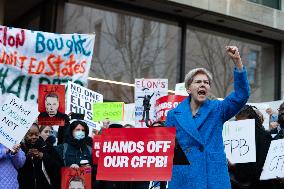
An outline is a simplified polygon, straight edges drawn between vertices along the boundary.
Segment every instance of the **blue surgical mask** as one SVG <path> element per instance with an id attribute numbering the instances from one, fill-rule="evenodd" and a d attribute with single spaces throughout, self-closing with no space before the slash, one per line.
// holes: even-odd
<path id="1" fill-rule="evenodd" d="M 78 140 L 85 138 L 85 132 L 83 131 L 75 131 L 74 134 L 74 138 Z"/>

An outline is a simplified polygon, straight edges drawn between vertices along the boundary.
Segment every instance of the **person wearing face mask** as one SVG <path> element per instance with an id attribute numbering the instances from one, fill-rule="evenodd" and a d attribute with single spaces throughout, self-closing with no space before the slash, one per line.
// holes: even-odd
<path id="1" fill-rule="evenodd" d="M 165 125 L 169 127 L 175 127 L 177 140 L 185 154 L 189 163 L 188 165 L 173 165 L 172 178 L 168 186 L 169 189 L 182 189 L 186 188 L 195 189 L 231 189 L 230 182 L 227 166 L 227 162 L 223 144 L 222 135 L 223 123 L 235 115 L 245 104 L 249 98 L 250 92 L 246 70 L 242 63 L 238 48 L 234 46 L 228 46 L 226 49 L 227 53 L 234 63 L 234 91 L 222 101 L 216 100 L 209 100 L 208 98 L 213 80 L 210 72 L 203 68 L 197 68 L 189 71 L 185 78 L 185 87 L 189 96 L 176 107 L 168 112 Z M 214 69 L 218 70 L 218 66 Z"/>
<path id="2" fill-rule="evenodd" d="M 92 148 L 89 144 L 88 139 L 89 129 L 86 123 L 82 121 L 73 121 L 70 125 L 70 134 L 71 138 L 67 142 L 60 145 L 56 148 L 59 155 L 65 167 L 70 167 L 76 169 L 80 167 L 80 162 L 83 160 L 87 160 L 90 165 L 92 162 Z"/>

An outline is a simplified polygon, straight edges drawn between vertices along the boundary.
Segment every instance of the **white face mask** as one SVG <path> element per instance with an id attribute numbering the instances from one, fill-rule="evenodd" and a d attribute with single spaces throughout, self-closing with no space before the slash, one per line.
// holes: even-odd
<path id="1" fill-rule="evenodd" d="M 83 131 L 75 131 L 74 134 L 74 138 L 78 140 L 85 138 L 85 132 Z"/>

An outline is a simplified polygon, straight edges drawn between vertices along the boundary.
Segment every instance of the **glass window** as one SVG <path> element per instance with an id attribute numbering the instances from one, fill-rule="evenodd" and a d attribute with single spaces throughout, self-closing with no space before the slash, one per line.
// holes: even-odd
<path id="1" fill-rule="evenodd" d="M 232 45 L 238 46 L 239 50 L 241 54 L 243 63 L 246 67 L 248 74 L 249 81 L 251 89 L 251 95 L 249 100 L 252 102 L 262 102 L 274 100 L 275 63 L 274 52 L 274 47 L 271 45 L 243 39 L 230 36 L 223 35 L 219 33 L 201 30 L 196 28 L 188 28 L 187 33 L 187 44 L 185 73 L 186 73 L 191 69 L 198 67 L 205 67 L 213 74 L 212 91 L 212 95 L 218 98 L 223 98 L 229 94 L 233 89 L 233 73 L 234 65 L 229 58 L 225 51 L 225 46 Z"/>
<path id="2" fill-rule="evenodd" d="M 280 10 L 281 4 L 281 0 L 250 0 L 248 1 L 260 4 L 273 8 L 278 9 Z"/>
<path id="3" fill-rule="evenodd" d="M 178 78 L 179 66 L 179 59 L 178 55 L 180 34 L 180 27 L 148 19 L 140 18 L 125 14 L 107 11 L 80 5 L 69 3 L 65 3 L 64 30 L 65 33 L 81 33 L 96 32 L 96 39 L 94 52 L 90 74 L 91 77 L 128 83 L 134 83 L 135 78 L 165 78 L 169 79 L 169 89 L 173 89 Z M 124 86 L 95 81 L 90 80 L 88 87 L 104 95 L 104 99 L 111 100 L 129 102 L 133 102 L 134 98 L 134 87 Z"/>

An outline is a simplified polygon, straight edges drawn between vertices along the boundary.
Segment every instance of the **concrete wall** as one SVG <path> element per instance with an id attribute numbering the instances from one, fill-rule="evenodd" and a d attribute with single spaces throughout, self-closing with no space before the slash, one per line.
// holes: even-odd
<path id="1" fill-rule="evenodd" d="M 4 7 L 5 3 L 6 0 L 0 0 L 0 24 L 3 25 L 4 21 L 4 11 L 5 5 Z"/>
<path id="2" fill-rule="evenodd" d="M 282 30 L 284 30 L 284 12 L 282 11 L 258 4 L 250 2 L 246 0 L 168 0 L 174 2 L 181 4 L 194 7 L 226 15 L 256 23 L 266 26 Z"/>

